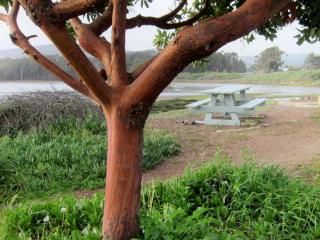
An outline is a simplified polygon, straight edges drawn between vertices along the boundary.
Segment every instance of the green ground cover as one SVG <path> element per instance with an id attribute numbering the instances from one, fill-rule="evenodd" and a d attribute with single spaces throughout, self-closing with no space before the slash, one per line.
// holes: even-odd
<path id="1" fill-rule="evenodd" d="M 182 178 L 151 184 L 143 189 L 141 204 L 142 204 L 140 221 L 142 230 L 138 239 L 255 239 L 320 239 L 320 189 L 308 185 L 297 179 L 289 178 L 282 170 L 273 166 L 258 168 L 251 164 L 247 164 L 240 166 L 234 166 L 229 163 L 216 163 L 203 167 L 195 172 L 189 171 Z M 44 239 L 48 240 L 57 239 L 101 239 L 100 234 L 103 204 L 103 194 L 98 194 L 89 199 L 77 199 L 73 196 L 40 202 L 26 202 L 5 211 L 5 215 L 0 233 L 6 239 Z M 226 162 L 225 158 L 218 156 L 214 160 Z"/>

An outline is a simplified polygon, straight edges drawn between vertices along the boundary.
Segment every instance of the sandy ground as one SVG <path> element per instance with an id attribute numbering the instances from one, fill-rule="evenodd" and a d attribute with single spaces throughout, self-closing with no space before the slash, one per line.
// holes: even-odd
<path id="1" fill-rule="evenodd" d="M 269 105 L 259 111 L 266 116 L 262 123 L 255 128 L 232 128 L 228 127 L 218 128 L 213 126 L 195 125 L 185 125 L 179 122 L 186 119 L 191 120 L 202 120 L 200 116 L 191 116 L 187 115 L 168 119 L 164 118 L 159 119 L 155 118 L 151 118 L 146 126 L 165 129 L 176 135 L 182 145 L 182 152 L 178 155 L 167 160 L 155 169 L 148 171 L 143 174 L 143 183 L 148 182 L 151 180 L 161 180 L 180 175 L 183 173 L 186 167 L 196 168 L 207 162 L 212 161 L 216 150 L 220 149 L 222 153 L 226 154 L 235 162 L 239 164 L 249 158 L 253 158 L 259 164 L 277 164 L 291 172 L 293 172 L 300 167 L 309 165 L 312 161 L 320 152 L 320 121 L 315 121 L 314 116 L 320 113 L 320 104 L 317 108 L 313 102 L 299 102 L 295 101 L 291 103 L 286 102 L 285 104 Z"/>

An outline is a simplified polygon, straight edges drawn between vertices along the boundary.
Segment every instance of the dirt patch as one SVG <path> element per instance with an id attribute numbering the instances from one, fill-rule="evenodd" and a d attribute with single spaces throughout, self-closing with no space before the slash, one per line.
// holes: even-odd
<path id="1" fill-rule="evenodd" d="M 212 160 L 217 149 L 230 156 L 234 162 L 239 163 L 243 162 L 247 158 L 254 158 L 258 164 L 277 164 L 291 171 L 302 165 L 308 165 L 316 155 L 320 153 L 320 124 L 313 120 L 312 118 L 316 113 L 320 113 L 320 108 L 306 108 L 284 105 L 272 105 L 261 109 L 259 113 L 267 115 L 264 121 L 262 127 L 237 130 L 237 128 L 231 128 L 199 125 L 184 125 L 178 122 L 185 119 L 192 120 L 201 120 L 202 116 L 180 116 L 168 119 L 164 118 L 151 118 L 148 122 L 148 127 L 152 127 L 166 129 L 177 136 L 182 145 L 182 150 L 181 154 L 168 160 L 155 169 L 147 172 L 143 174 L 143 182 L 148 182 L 151 180 L 162 180 L 174 176 L 178 176 L 182 174 L 186 167 L 196 168 L 204 163 Z"/>

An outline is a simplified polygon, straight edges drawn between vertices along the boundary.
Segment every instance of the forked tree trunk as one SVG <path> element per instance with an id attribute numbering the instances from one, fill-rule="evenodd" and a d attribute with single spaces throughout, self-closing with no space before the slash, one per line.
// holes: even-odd
<path id="1" fill-rule="evenodd" d="M 143 142 L 143 126 L 136 127 L 131 124 L 128 116 L 119 113 L 119 111 L 115 110 L 106 114 L 108 133 L 108 145 L 107 168 L 105 196 L 105 200 L 103 227 L 103 231 L 104 239 L 121 240 L 126 240 L 135 237 L 139 232 L 139 216 L 140 200 L 141 178 L 141 165 Z"/>

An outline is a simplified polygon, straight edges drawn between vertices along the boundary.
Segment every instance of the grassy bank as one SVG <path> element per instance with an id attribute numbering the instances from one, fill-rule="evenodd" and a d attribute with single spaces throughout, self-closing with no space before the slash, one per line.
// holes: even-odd
<path id="1" fill-rule="evenodd" d="M 141 225 L 142 233 L 137 239 L 259 239 L 318 239 L 320 235 L 320 227 L 319 223 L 320 215 L 320 188 L 312 187 L 296 179 L 291 179 L 281 170 L 276 167 L 257 168 L 249 163 L 239 167 L 224 163 L 207 165 L 195 173 L 188 172 L 181 178 L 162 183 L 157 183 L 144 188 L 142 195 Z M 100 233 L 103 205 L 103 195 L 99 194 L 90 199 L 77 199 L 72 196 L 62 199 L 54 199 L 43 202 L 29 202 L 7 210 L 0 234 L 5 239 L 44 239 L 48 240 L 59 239 L 101 239 Z M 218 156 L 215 161 L 226 161 L 226 159 Z"/>
<path id="2" fill-rule="evenodd" d="M 195 81 L 204 82 L 229 83 L 238 83 L 261 84 L 269 84 L 290 85 L 313 86 L 320 86 L 320 70 L 301 70 L 297 71 L 280 72 L 268 73 L 250 73 L 246 74 L 238 73 L 217 73 L 213 72 L 195 73 L 182 73 L 177 77 L 176 81 L 190 81 L 197 82 Z"/>

